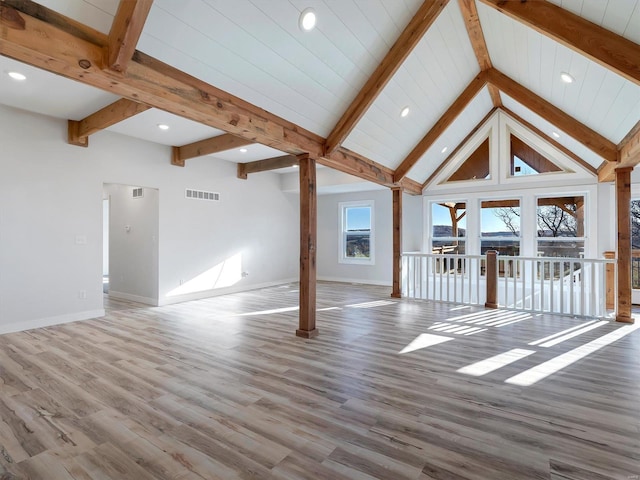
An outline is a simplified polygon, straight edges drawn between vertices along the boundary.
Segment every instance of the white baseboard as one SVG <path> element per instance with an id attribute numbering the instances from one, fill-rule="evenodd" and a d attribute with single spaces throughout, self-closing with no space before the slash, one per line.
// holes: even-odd
<path id="1" fill-rule="evenodd" d="M 158 301 L 158 306 L 161 306 L 213 297 L 223 295 L 248 291 L 282 285 L 297 282 L 299 278 L 291 278 L 277 281 L 255 284 L 244 286 L 236 286 L 212 290 L 197 292 L 169 297 L 165 296 Z"/>
<path id="2" fill-rule="evenodd" d="M 392 282 L 388 281 L 381 280 L 359 279 L 355 279 L 339 277 L 332 277 L 318 276 L 317 279 L 319 281 L 323 281 L 343 283 L 349 283 L 367 285 L 385 286 L 392 287 Z"/>
<path id="3" fill-rule="evenodd" d="M 4 325 L 0 325 L 0 334 L 4 334 L 24 331 L 39 328 L 85 320 L 104 316 L 105 312 L 104 309 L 86 311 L 32 320 L 28 320 L 21 322 L 15 322 Z"/>
<path id="4" fill-rule="evenodd" d="M 140 296 L 126 293 L 122 292 L 114 291 L 110 290 L 108 294 L 109 296 L 114 298 L 133 301 L 135 302 L 153 306 L 158 306 L 158 300 L 153 298 Z"/>

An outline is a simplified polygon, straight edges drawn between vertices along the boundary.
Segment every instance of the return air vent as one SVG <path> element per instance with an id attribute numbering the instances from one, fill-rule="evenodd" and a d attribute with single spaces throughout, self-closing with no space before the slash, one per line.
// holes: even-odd
<path id="1" fill-rule="evenodd" d="M 193 199 L 201 200 L 216 201 L 220 201 L 220 194 L 215 192 L 211 192 L 195 190 L 191 189 L 186 189 L 186 195 L 185 193 L 186 198 Z"/>
<path id="2" fill-rule="evenodd" d="M 134 199 L 143 197 L 143 188 L 141 187 L 137 188 L 133 188 L 132 192 L 132 196 Z"/>

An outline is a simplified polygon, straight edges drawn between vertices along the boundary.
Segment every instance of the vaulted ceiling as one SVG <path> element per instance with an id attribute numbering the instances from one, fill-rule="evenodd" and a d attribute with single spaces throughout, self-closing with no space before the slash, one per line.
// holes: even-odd
<path id="1" fill-rule="evenodd" d="M 154 0 L 116 0 L 41 0 L 40 5 L 24 0 L 1 0 L 0 5 L 0 103 L 72 120 L 70 127 L 78 143 L 104 129 L 176 147 L 173 160 L 179 166 L 197 153 L 239 163 L 308 152 L 319 159 L 319 163 L 388 186 L 399 185 L 415 194 L 452 152 L 496 108 L 503 108 L 543 138 L 567 150 L 607 181 L 616 165 L 640 162 L 640 0 L 557 0 L 549 1 L 449 0 Z M 306 33 L 298 25 L 300 13 L 311 6 L 319 19 L 315 29 Z M 16 70 L 28 75 L 27 82 L 15 82 L 3 73 Z M 562 82 L 561 73 L 571 74 L 574 83 Z M 288 166 L 285 160 L 270 163 L 271 168 Z M 159 131 L 157 124 L 169 124 L 170 130 Z M 123 97 L 136 101 L 113 104 Z M 400 116 L 402 108 L 409 107 L 409 115 Z"/>

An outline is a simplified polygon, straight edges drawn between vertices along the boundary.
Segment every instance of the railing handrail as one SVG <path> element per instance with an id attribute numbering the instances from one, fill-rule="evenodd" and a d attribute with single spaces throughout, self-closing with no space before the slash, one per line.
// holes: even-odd
<path id="1" fill-rule="evenodd" d="M 558 262 L 562 261 L 567 262 L 572 262 L 581 263 L 586 262 L 600 264 L 615 264 L 617 260 L 613 259 L 600 258 L 596 259 L 584 258 L 562 257 L 534 257 L 512 256 L 502 255 L 504 256 L 498 256 L 498 261 L 503 260 L 516 260 L 535 261 Z M 473 255 L 444 253 L 432 253 L 410 252 L 404 252 L 400 255 L 405 256 L 428 258 L 439 257 L 446 257 L 469 258 L 475 259 L 480 258 L 485 258 L 487 255 Z"/>

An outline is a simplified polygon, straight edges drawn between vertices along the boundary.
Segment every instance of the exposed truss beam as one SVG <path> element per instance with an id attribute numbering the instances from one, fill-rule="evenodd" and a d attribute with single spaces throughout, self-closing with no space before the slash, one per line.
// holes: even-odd
<path id="1" fill-rule="evenodd" d="M 215 153 L 245 146 L 256 142 L 231 134 L 224 134 L 199 141 L 189 144 L 173 148 L 172 164 L 178 166 L 184 166 L 186 160 Z"/>
<path id="2" fill-rule="evenodd" d="M 494 68 L 488 71 L 488 81 L 501 91 L 559 128 L 594 152 L 608 161 L 617 161 L 617 146 L 604 137 L 578 121 L 560 109 L 535 94 Z"/>
<path id="3" fill-rule="evenodd" d="M 629 80 L 640 85 L 640 46 L 629 40 L 584 19 L 564 9 L 546 1 L 526 1 L 480 0 L 484 3 L 517 20 L 573 50 L 593 60 Z"/>
<path id="4" fill-rule="evenodd" d="M 60 28 L 76 37 L 101 46 L 106 46 L 107 42 L 107 37 L 102 33 L 90 27 L 58 13 L 30 0 L 0 0 L 0 23 L 7 25 L 10 28 L 17 28 L 11 26 L 8 22 L 10 16 L 14 16 L 18 10 L 32 17 L 40 20 L 52 26 Z M 18 15 L 22 26 L 19 28 L 24 28 L 24 18 Z"/>
<path id="5" fill-rule="evenodd" d="M 429 148 L 462 112 L 471 101 L 486 84 L 487 80 L 486 72 L 482 72 L 476 76 L 461 94 L 430 130 L 401 163 L 395 171 L 393 179 L 397 182 L 403 179 Z"/>
<path id="6" fill-rule="evenodd" d="M 150 107 L 146 105 L 126 99 L 120 99 L 112 104 L 79 121 L 68 120 L 68 142 L 74 145 L 87 147 L 89 143 L 89 136 L 133 116 L 148 110 Z"/>
<path id="7" fill-rule="evenodd" d="M 273 158 L 244 163 L 239 163 L 237 166 L 237 176 L 241 179 L 247 179 L 249 174 L 295 166 L 299 166 L 299 161 L 298 157 L 290 155 L 286 155 Z"/>
<path id="8" fill-rule="evenodd" d="M 580 157 L 549 136 L 527 121 L 510 110 L 502 106 L 502 110 L 521 124 L 526 127 L 537 135 L 569 157 L 574 161 L 590 172 L 595 175 L 597 174 L 597 169 Z"/>
<path id="9" fill-rule="evenodd" d="M 489 70 L 493 67 L 479 18 L 476 5 L 475 0 L 458 0 L 469 38 L 476 57 L 478 61 L 481 71 Z M 492 85 L 489 85 L 489 91 L 494 107 L 501 107 L 502 103 L 499 90 Z"/>
<path id="10" fill-rule="evenodd" d="M 616 180 L 616 168 L 636 167 L 640 162 L 640 122 L 638 122 L 618 145 L 618 162 L 609 162 L 601 167 L 598 171 L 598 178 L 600 182 L 610 182 Z"/>
<path id="11" fill-rule="evenodd" d="M 152 5 L 153 0 L 120 0 L 117 12 L 112 24 L 108 39 L 108 66 L 113 70 L 121 72 L 125 72 L 133 56 L 147 17 Z"/>
<path id="12" fill-rule="evenodd" d="M 480 22 L 478 15 L 477 8 L 474 0 L 458 0 L 459 5 L 464 19 L 469 38 L 481 70 L 487 70 L 492 68 L 492 64 Z"/>
<path id="13" fill-rule="evenodd" d="M 420 7 L 410 22 L 379 65 L 352 102 L 327 138 L 324 152 L 329 155 L 344 141 L 402 64 L 415 47 L 444 8 L 449 0 L 426 0 Z"/>
<path id="14" fill-rule="evenodd" d="M 264 144 L 293 155 L 307 153 L 316 158 L 322 155 L 325 139 L 275 115 L 144 54 L 136 51 L 124 74 L 111 71 L 105 63 L 107 36 L 41 7 L 37 8 L 40 16 L 36 17 L 3 4 L 0 16 L 0 54 L 74 80 L 236 135 L 252 142 Z M 355 175 L 365 180 L 390 187 L 394 185 L 392 172 L 369 159 L 341 148 L 325 158 L 318 158 L 318 163 Z M 18 7 L 32 4 L 28 2 L 16 2 Z M 51 18 L 55 19 L 53 23 L 47 21 Z M 6 20 L 11 16 L 15 21 Z"/>

